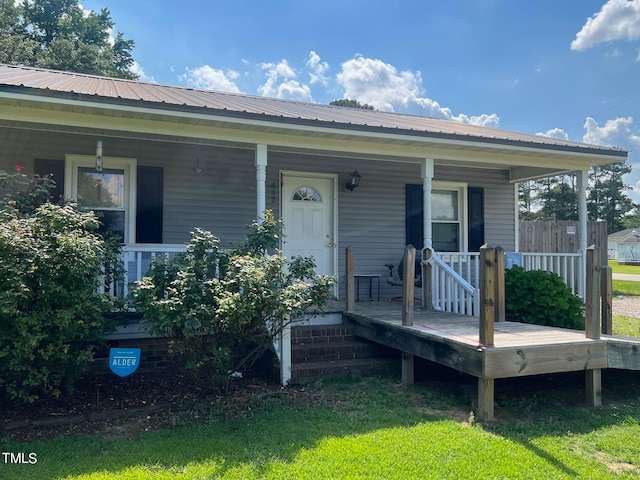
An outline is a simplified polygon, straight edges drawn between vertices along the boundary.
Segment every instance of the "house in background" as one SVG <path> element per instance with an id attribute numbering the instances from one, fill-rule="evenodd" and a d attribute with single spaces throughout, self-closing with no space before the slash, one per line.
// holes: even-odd
<path id="1" fill-rule="evenodd" d="M 397 295 L 400 289 L 386 283 L 387 264 L 398 265 L 406 244 L 432 249 L 443 262 L 444 275 L 450 275 L 453 268 L 472 276 L 473 268 L 466 267 L 484 242 L 516 252 L 518 243 L 517 182 L 577 171 L 580 199 L 579 246 L 586 250 L 586 177 L 590 166 L 627 160 L 623 150 L 495 129 L 438 119 L 124 80 L 0 64 L 0 169 L 10 170 L 24 164 L 26 172 L 53 173 L 60 193 L 102 213 L 107 228 L 123 239 L 129 283 L 141 277 L 154 255 L 181 251 L 195 226 L 211 230 L 224 246 L 244 239 L 248 225 L 268 208 L 284 221 L 286 237 L 282 246 L 285 255 L 314 255 L 318 273 L 335 275 L 338 279 L 335 296 L 344 297 L 345 247 L 354 247 L 356 275 L 379 280 L 381 300 Z M 107 193 L 98 198 L 86 186 L 97 181 Z M 452 308 L 440 301 L 447 294 L 434 292 L 436 308 Z M 102 170 L 96 170 L 96 149 L 101 148 Z M 360 175 L 358 188 L 349 188 L 353 173 Z"/>
<path id="2" fill-rule="evenodd" d="M 634 265 L 640 265 L 640 231 L 635 228 L 631 228 L 609 235 L 609 258 L 617 260 L 619 264 Z"/>
<path id="3" fill-rule="evenodd" d="M 611 233 L 608 237 L 608 258 L 612 260 L 618 260 L 619 256 L 620 248 L 620 243 L 623 242 L 632 235 L 635 230 L 634 228 L 629 228 L 617 232 Z"/>

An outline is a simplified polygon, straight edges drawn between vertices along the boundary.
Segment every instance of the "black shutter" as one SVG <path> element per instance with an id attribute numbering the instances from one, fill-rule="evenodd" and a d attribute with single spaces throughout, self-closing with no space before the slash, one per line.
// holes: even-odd
<path id="1" fill-rule="evenodd" d="M 479 251 L 484 242 L 484 189 L 480 187 L 468 187 L 468 194 L 468 251 Z"/>
<path id="2" fill-rule="evenodd" d="M 55 181 L 55 186 L 51 191 L 51 202 L 56 203 L 64 196 L 64 182 L 65 164 L 63 160 L 38 159 L 34 159 L 34 173 L 42 177 L 46 175 L 51 175 L 53 180 Z"/>
<path id="3" fill-rule="evenodd" d="M 162 243 L 163 219 L 163 169 L 159 167 L 138 166 L 137 171 L 137 197 L 136 220 L 136 243 Z"/>
<path id="4" fill-rule="evenodd" d="M 419 184 L 406 184 L 406 198 L 405 202 L 406 218 L 406 235 L 405 244 L 414 246 L 416 249 L 421 250 L 423 246 L 423 186 Z"/>

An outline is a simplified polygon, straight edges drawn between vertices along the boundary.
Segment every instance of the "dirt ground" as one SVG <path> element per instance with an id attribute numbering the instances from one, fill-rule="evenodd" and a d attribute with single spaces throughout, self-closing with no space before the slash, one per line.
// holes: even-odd
<path id="1" fill-rule="evenodd" d="M 174 428 L 189 422 L 214 415 L 221 418 L 242 415 L 250 415 L 253 403 L 258 399 L 272 396 L 285 397 L 298 397 L 308 395 L 305 389 L 284 388 L 273 381 L 258 377 L 232 380 L 228 392 L 218 393 L 207 390 L 193 382 L 190 376 L 183 374 L 151 373 L 135 373 L 128 377 L 122 378 L 112 374 L 81 379 L 71 397 L 37 402 L 28 406 L 5 405 L 0 410 L 0 437 L 6 436 L 16 441 L 29 441 L 52 438 L 61 435 L 93 434 L 101 436 L 126 437 L 161 428 Z"/>

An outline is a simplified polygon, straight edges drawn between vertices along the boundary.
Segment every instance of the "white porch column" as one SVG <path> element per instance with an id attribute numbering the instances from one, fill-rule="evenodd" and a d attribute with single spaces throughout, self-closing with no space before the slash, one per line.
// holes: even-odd
<path id="1" fill-rule="evenodd" d="M 263 219 L 263 214 L 266 208 L 266 177 L 267 155 L 267 144 L 257 144 L 255 154 L 257 200 L 257 219 Z"/>
<path id="2" fill-rule="evenodd" d="M 586 291 L 586 255 L 588 244 L 588 227 L 587 193 L 588 177 L 588 170 L 582 170 L 576 172 L 578 191 L 579 223 L 578 242 L 579 251 L 581 252 L 583 257 L 582 266 L 582 271 L 580 275 L 579 296 L 584 299 Z"/>
<path id="3" fill-rule="evenodd" d="M 266 208 L 266 178 L 267 156 L 267 144 L 257 144 L 255 152 L 256 182 L 256 188 L 257 196 L 256 200 L 257 210 L 257 220 L 262 221 L 264 212 Z M 290 326 L 288 326 L 280 333 L 276 346 L 280 363 L 280 378 L 282 385 L 287 385 L 291 378 L 291 343 Z"/>
<path id="4" fill-rule="evenodd" d="M 431 207 L 432 183 L 434 175 L 434 159 L 423 159 L 421 163 L 421 174 L 423 181 L 423 244 L 422 248 L 432 248 L 433 239 L 432 232 L 432 216 Z"/>

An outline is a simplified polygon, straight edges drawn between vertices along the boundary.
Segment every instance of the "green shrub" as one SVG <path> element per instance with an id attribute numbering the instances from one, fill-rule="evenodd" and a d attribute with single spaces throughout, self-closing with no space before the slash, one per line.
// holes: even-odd
<path id="1" fill-rule="evenodd" d="M 571 290 L 557 274 L 540 270 L 525 271 L 522 267 L 515 266 L 505 271 L 506 319 L 512 321 L 576 329 L 584 329 L 583 304 L 579 298 L 573 294 Z"/>
<path id="2" fill-rule="evenodd" d="M 43 396 L 59 396 L 63 391 L 71 389 L 74 381 L 88 362 L 92 360 L 94 347 L 114 325 L 104 320 L 103 313 L 112 308 L 110 297 L 98 293 L 102 272 L 103 259 L 107 250 L 101 238 L 94 233 L 98 224 L 94 214 L 79 212 L 75 204 L 55 205 L 48 203 L 49 195 L 46 182 L 37 177 L 28 177 L 19 171 L 13 175 L 0 174 L 0 186 L 12 190 L 4 207 L 0 211 L 0 400 L 12 399 L 23 402 L 31 402 Z"/>
<path id="3" fill-rule="evenodd" d="M 192 234 L 186 253 L 170 261 L 161 260 L 153 264 L 151 270 L 134 291 L 134 304 L 138 310 L 142 311 L 152 333 L 171 336 L 171 350 L 184 362 L 184 366 L 196 376 L 219 388 L 225 386 L 229 373 L 247 369 L 272 345 L 274 340 L 288 324 L 302 318 L 309 306 L 321 307 L 330 297 L 335 280 L 331 276 L 315 276 L 313 259 L 297 257 L 287 262 L 278 250 L 267 254 L 279 245 L 281 225 L 268 210 L 262 222 L 254 223 L 245 243 L 235 246 L 230 252 L 219 249 L 219 240 L 208 231 L 197 229 Z"/>

